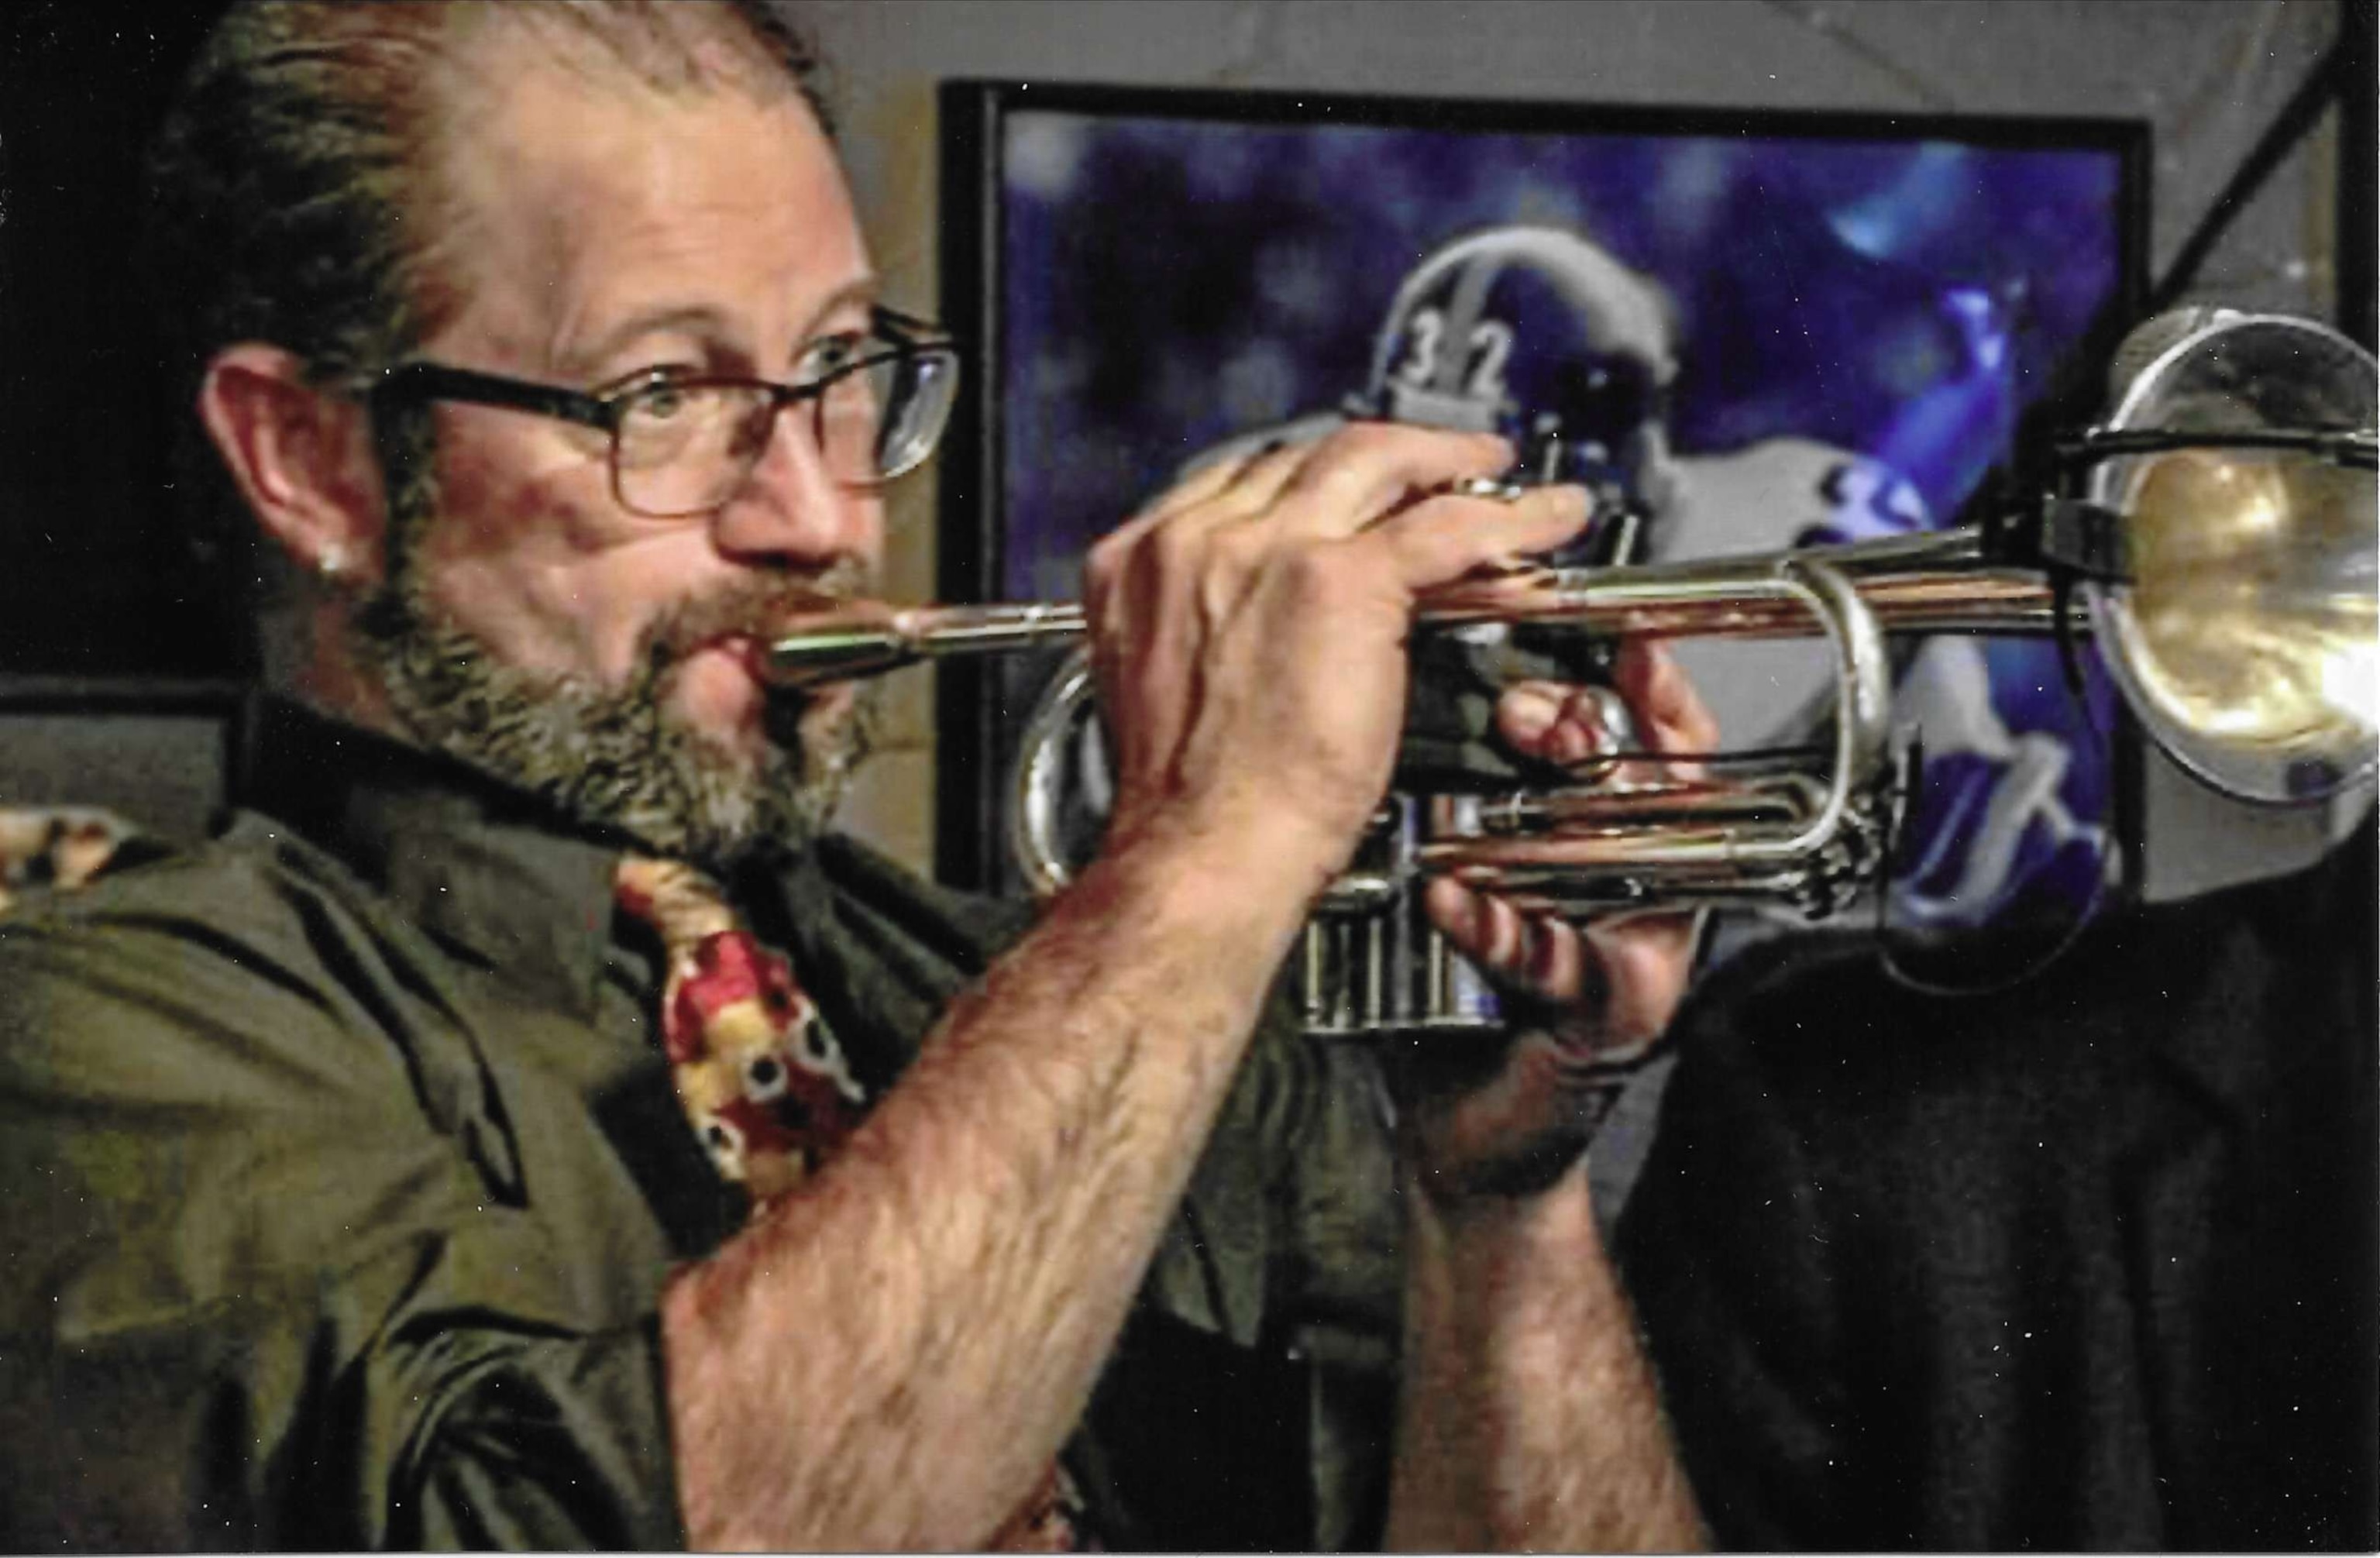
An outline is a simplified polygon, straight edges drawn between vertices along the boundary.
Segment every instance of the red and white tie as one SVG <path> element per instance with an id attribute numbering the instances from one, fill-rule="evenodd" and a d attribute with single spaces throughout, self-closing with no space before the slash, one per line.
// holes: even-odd
<path id="1" fill-rule="evenodd" d="M 684 862 L 632 857 L 623 858 L 616 880 L 618 902 L 659 933 L 668 964 L 659 1018 L 681 1106 L 722 1177 L 744 1184 L 758 1201 L 779 1196 L 814 1171 L 857 1125 L 868 1102 L 837 1042 L 783 956 L 762 944 L 740 921 L 715 882 Z"/>

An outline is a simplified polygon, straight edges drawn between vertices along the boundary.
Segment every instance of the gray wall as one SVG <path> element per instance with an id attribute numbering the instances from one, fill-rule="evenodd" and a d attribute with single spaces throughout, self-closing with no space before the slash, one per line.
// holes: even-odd
<path id="1" fill-rule="evenodd" d="M 201 836 L 223 801 L 228 702 L 213 706 L 122 709 L 96 713 L 56 709 L 0 711 L 0 808 L 103 809 L 161 836 L 183 840 Z"/>
<path id="2" fill-rule="evenodd" d="M 935 82 L 952 77 L 1428 94 L 1597 103 L 2140 117 L 2154 127 L 2153 274 L 2161 274 L 2265 128 L 2337 33 L 2336 0 L 784 0 L 832 57 L 852 176 L 894 297 L 928 305 L 937 297 Z M 2327 118 L 2243 212 L 2201 274 L 2199 295 L 2236 304 L 2331 317 L 2336 126 Z M 2155 761 L 2149 785 L 2150 891 L 2164 895 L 2289 866 L 2318 850 L 2325 822 L 2320 815 L 2252 813 L 2211 797 Z M 913 861 L 929 859 L 932 798 L 931 703 L 926 673 L 912 673 L 897 690 L 887 754 L 848 821 Z M 933 590 L 931 493 L 918 489 L 896 546 L 894 586 L 926 599 Z"/>

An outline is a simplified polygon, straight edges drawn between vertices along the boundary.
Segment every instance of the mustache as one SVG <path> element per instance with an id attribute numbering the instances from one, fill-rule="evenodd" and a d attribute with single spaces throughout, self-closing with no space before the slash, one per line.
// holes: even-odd
<path id="1" fill-rule="evenodd" d="M 657 675 L 672 663 L 719 639 L 735 636 L 764 639 L 798 615 L 836 609 L 870 597 L 875 588 L 874 569 L 848 556 L 818 572 L 798 578 L 767 578 L 733 583 L 698 596 L 686 597 L 662 614 L 643 632 L 640 659 Z"/>

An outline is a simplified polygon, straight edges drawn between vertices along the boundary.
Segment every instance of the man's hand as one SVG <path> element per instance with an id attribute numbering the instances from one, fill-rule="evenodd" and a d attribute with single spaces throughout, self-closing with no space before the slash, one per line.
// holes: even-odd
<path id="1" fill-rule="evenodd" d="M 1502 987 L 1521 1030 L 1502 1049 L 1424 1041 L 1402 1058 L 1400 1079 L 1406 1143 L 1425 1187 L 1444 1199 L 1543 1188 L 1575 1162 L 1609 1102 L 1615 1069 L 1650 1053 L 1685 992 L 1698 922 L 1694 915 L 1658 912 L 1610 917 L 1582 927 L 1550 917 L 1526 914 L 1502 900 L 1442 879 L 1431 884 L 1427 904 L 1433 921 Z M 1507 690 L 1498 708 L 1499 730 L 1515 749 L 1569 767 L 1616 750 L 1629 738 L 1609 728 L 1601 689 L 1531 681 Z M 1716 723 L 1674 659 L 1653 644 L 1630 644 L 1620 656 L 1614 687 L 1634 721 L 1633 745 L 1649 752 L 1707 752 L 1718 739 Z M 1668 766 L 1682 777 L 1694 770 L 1683 762 Z"/>
<path id="2" fill-rule="evenodd" d="M 1585 522 L 1586 496 L 1576 487 L 1539 488 L 1511 503 L 1450 494 L 1448 487 L 1507 469 L 1512 451 L 1498 437 L 1359 422 L 1320 440 L 1203 468 L 1092 550 L 1087 575 L 1093 656 L 1116 770 L 1117 796 L 1107 833 L 1111 855 L 1155 838 L 1211 847 L 1264 880 L 1292 880 L 1307 897 L 1342 868 L 1387 785 L 1400 732 L 1408 673 L 1406 644 L 1416 594 L 1484 566 L 1558 546 Z"/>
<path id="3" fill-rule="evenodd" d="M 1409 1244 L 1400 1419 L 1387 1534 L 1390 1546 L 1427 1551 L 1680 1551 L 1702 1544 L 1701 1519 L 1666 1427 L 1628 1303 L 1601 1245 L 1589 1187 L 1576 1166 L 1609 1099 L 1610 1067 L 1645 1053 L 1666 1027 L 1684 990 L 1694 935 L 1692 916 L 1650 913 L 1575 929 L 1441 882 L 1429 895 L 1432 918 L 1506 985 L 1527 1025 L 1507 1044 L 1419 1041 L 1390 1059 L 1397 1092 Z M 1615 680 L 1637 726 L 1634 746 L 1668 753 L 1709 749 L 1715 724 L 1671 660 L 1634 646 L 1621 657 Z M 1538 684 L 1511 692 L 1499 707 L 1499 725 L 1516 747 L 1565 765 L 1616 749 L 1594 692 Z"/>

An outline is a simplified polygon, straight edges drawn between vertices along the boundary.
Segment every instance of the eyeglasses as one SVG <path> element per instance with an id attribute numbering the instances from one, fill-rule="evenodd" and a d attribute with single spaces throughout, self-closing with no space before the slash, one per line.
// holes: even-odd
<path id="1" fill-rule="evenodd" d="M 870 491 L 920 465 L 938 444 L 953 402 L 958 367 L 957 347 L 930 323 L 878 307 L 866 332 L 829 337 L 810 348 L 816 372 L 799 383 L 657 371 L 607 391 L 592 394 L 426 361 L 401 363 L 373 383 L 368 394 L 375 410 L 446 400 L 523 410 L 602 430 L 609 435 L 613 491 L 624 508 L 651 518 L 696 517 L 716 512 L 742 488 L 766 450 L 779 411 L 800 402 L 811 404 L 813 438 L 830 476 L 847 488 Z"/>

